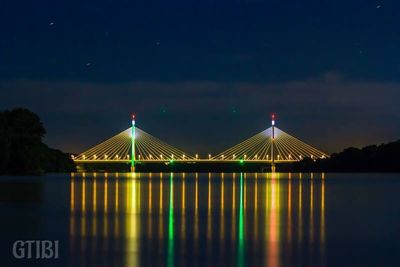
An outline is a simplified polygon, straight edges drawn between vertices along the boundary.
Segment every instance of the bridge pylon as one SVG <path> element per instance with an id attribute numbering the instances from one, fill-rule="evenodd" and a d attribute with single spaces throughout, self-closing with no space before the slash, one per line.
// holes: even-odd
<path id="1" fill-rule="evenodd" d="M 131 131 L 132 129 L 131 138 L 131 172 L 135 172 L 135 162 L 136 158 L 135 145 L 135 123 L 135 116 L 133 113 L 132 118 L 132 124 Z"/>
<path id="2" fill-rule="evenodd" d="M 314 160 L 319 159 L 328 158 L 329 155 L 311 146 L 276 127 L 276 118 L 275 114 L 272 114 L 271 119 L 271 127 L 218 154 L 211 159 L 217 161 L 229 162 L 240 161 L 243 163 L 250 162 L 269 163 L 271 167 L 271 171 L 275 171 L 275 166 L 279 163 L 300 161 L 305 158 L 310 158 Z"/>
<path id="3" fill-rule="evenodd" d="M 73 158 L 76 163 L 89 163 L 93 164 L 98 163 L 106 164 L 111 163 L 120 163 L 129 164 L 131 171 L 134 172 L 138 164 L 145 163 L 154 163 L 159 162 L 167 164 L 172 164 L 175 162 L 181 162 L 194 161 L 195 157 L 176 148 L 147 133 L 136 126 L 135 116 L 133 114 L 132 119 L 132 127 L 131 127 L 85 151 Z"/>
<path id="4" fill-rule="evenodd" d="M 275 157 L 274 153 L 275 137 L 275 114 L 272 114 L 271 127 L 272 131 L 271 140 L 272 145 L 271 146 L 271 171 L 274 172 L 275 172 L 276 168 L 275 167 Z"/>

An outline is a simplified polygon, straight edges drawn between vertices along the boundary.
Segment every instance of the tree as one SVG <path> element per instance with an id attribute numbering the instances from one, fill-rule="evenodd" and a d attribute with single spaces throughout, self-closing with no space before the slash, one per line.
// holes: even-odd
<path id="1" fill-rule="evenodd" d="M 49 171 L 68 171 L 74 169 L 74 164 L 69 155 L 56 150 L 51 149 L 42 143 L 42 139 L 46 133 L 46 131 L 40 119 L 35 113 L 23 108 L 19 108 L 9 111 L 0 112 L 0 173 L 35 173 Z"/>

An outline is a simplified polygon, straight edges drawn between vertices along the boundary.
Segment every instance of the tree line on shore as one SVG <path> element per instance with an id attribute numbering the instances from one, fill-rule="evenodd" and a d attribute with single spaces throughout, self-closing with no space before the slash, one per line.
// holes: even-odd
<path id="1" fill-rule="evenodd" d="M 46 131 L 40 119 L 35 113 L 23 108 L 18 108 L 11 110 L 0 111 L 0 174 L 35 174 L 49 172 L 67 172 L 75 170 L 75 165 L 69 154 L 63 153 L 62 151 L 50 148 L 42 141 Z"/>
<path id="2" fill-rule="evenodd" d="M 353 147 L 347 148 L 341 152 L 332 154 L 330 158 L 314 160 L 307 158 L 299 162 L 294 163 L 289 167 L 294 171 L 312 171 L 317 172 L 321 171 L 326 172 L 400 172 L 400 140 L 397 141 L 379 145 L 370 145 L 360 149 Z"/>

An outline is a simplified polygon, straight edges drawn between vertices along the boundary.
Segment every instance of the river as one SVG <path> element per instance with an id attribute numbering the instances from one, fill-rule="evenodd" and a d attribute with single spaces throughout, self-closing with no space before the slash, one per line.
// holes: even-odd
<path id="1" fill-rule="evenodd" d="M 400 174 L 247 173 L 86 173 L 82 174 L 52 174 L 36 177 L 1 177 L 0 184 L 2 190 L 0 198 L 1 266 L 222 266 L 271 266 L 400 266 L 398 255 L 400 244 Z M 12 251 L 15 240 L 57 240 L 59 244 L 59 259 L 15 259 Z"/>

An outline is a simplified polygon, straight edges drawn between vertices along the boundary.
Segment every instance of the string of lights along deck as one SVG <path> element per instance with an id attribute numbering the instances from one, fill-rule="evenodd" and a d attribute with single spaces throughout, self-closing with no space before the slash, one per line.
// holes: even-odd
<path id="1" fill-rule="evenodd" d="M 132 127 L 129 128 L 80 154 L 73 158 L 76 163 L 131 163 L 133 167 L 137 162 L 171 162 L 175 161 L 182 162 L 208 161 L 221 162 L 243 162 L 247 161 L 252 162 L 269 162 L 273 163 L 299 161 L 305 158 L 317 159 L 321 159 L 329 157 L 327 154 L 307 144 L 293 136 L 283 131 L 275 126 L 275 115 L 272 115 L 271 127 L 270 127 L 230 148 L 214 156 L 210 154 L 206 158 L 201 158 L 198 154 L 192 155 L 170 145 L 137 127 L 136 126 L 135 116 L 132 116 Z"/>

